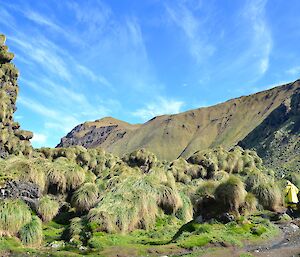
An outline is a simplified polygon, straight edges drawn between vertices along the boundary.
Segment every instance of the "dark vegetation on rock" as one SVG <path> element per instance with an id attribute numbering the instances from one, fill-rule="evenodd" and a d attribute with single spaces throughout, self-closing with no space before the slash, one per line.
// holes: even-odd
<path id="1" fill-rule="evenodd" d="M 13 114 L 16 110 L 16 101 L 18 93 L 18 89 L 17 80 L 19 73 L 16 67 L 11 62 L 14 57 L 13 53 L 8 52 L 8 47 L 4 45 L 6 39 L 4 35 L 0 35 L 0 133 L 0 157 L 5 157 L 9 154 L 19 154 L 30 155 L 32 149 L 29 140 L 32 138 L 33 134 L 28 131 L 20 130 L 20 125 L 13 120 Z"/>

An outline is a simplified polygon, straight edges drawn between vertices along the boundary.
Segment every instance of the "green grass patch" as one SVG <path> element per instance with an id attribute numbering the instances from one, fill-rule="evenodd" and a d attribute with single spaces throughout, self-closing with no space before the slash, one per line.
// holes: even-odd
<path id="1" fill-rule="evenodd" d="M 236 222 L 232 222 L 224 225 L 219 223 L 209 224 L 196 224 L 192 222 L 184 225 L 179 231 L 174 239 L 178 245 L 184 248 L 190 249 L 194 247 L 199 247 L 204 246 L 210 243 L 217 244 L 222 244 L 224 243 L 241 247 L 245 241 L 260 240 L 273 237 L 278 233 L 278 228 L 269 221 L 258 217 L 253 217 L 247 221 L 244 221 L 240 224 Z"/>

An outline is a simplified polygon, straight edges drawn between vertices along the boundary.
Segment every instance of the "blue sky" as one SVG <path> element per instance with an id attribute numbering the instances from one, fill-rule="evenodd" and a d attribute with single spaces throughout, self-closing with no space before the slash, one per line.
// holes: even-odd
<path id="1" fill-rule="evenodd" d="M 5 33 L 10 50 L 16 54 L 14 62 L 20 70 L 18 109 L 15 116 L 24 129 L 33 131 L 35 135 L 32 141 L 34 146 L 55 146 L 64 135 L 80 122 L 111 116 L 133 123 L 145 122 L 155 115 L 180 112 L 191 109 L 215 104 L 239 96 L 249 94 L 300 78 L 300 21 L 299 16 L 300 0 L 213 0 L 209 1 L 183 0 L 105 0 L 66 1 L 54 0 L 41 1 L 31 0 L 0 0 L 0 32 Z"/>

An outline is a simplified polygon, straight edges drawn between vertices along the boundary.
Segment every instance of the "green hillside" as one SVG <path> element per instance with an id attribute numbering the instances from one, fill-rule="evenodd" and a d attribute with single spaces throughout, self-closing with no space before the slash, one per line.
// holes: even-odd
<path id="1" fill-rule="evenodd" d="M 78 126 L 62 139 L 58 147 L 67 147 L 75 145 L 82 145 L 89 148 L 100 147 L 119 156 L 141 148 L 145 148 L 156 154 L 160 160 L 171 160 L 180 157 L 188 157 L 196 151 L 215 147 L 220 145 L 229 148 L 235 145 L 254 130 L 276 109 L 282 104 L 290 99 L 293 94 L 299 90 L 300 86 L 300 81 L 284 85 L 251 95 L 238 98 L 210 107 L 197 109 L 174 115 L 166 115 L 155 117 L 142 125 L 133 125 L 111 118 L 106 118 L 92 122 L 87 122 Z"/>

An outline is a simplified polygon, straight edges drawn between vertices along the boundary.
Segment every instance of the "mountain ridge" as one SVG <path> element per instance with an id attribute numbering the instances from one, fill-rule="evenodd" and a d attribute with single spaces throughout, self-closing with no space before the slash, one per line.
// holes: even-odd
<path id="1" fill-rule="evenodd" d="M 161 159 L 171 160 L 180 157 L 188 157 L 196 151 L 210 148 L 222 145 L 229 148 L 241 141 L 258 126 L 277 108 L 285 101 L 291 97 L 300 87 L 300 80 L 249 95 L 237 97 L 215 105 L 186 111 L 178 114 L 162 115 L 154 117 L 143 124 L 131 124 L 109 117 L 91 122 L 86 122 L 75 127 L 67 136 L 63 138 L 57 147 L 67 147 L 75 145 L 81 145 L 88 148 L 101 147 L 108 151 L 120 156 L 140 148 L 146 148 L 154 153 Z M 108 122 L 107 126 L 100 126 Z"/>

